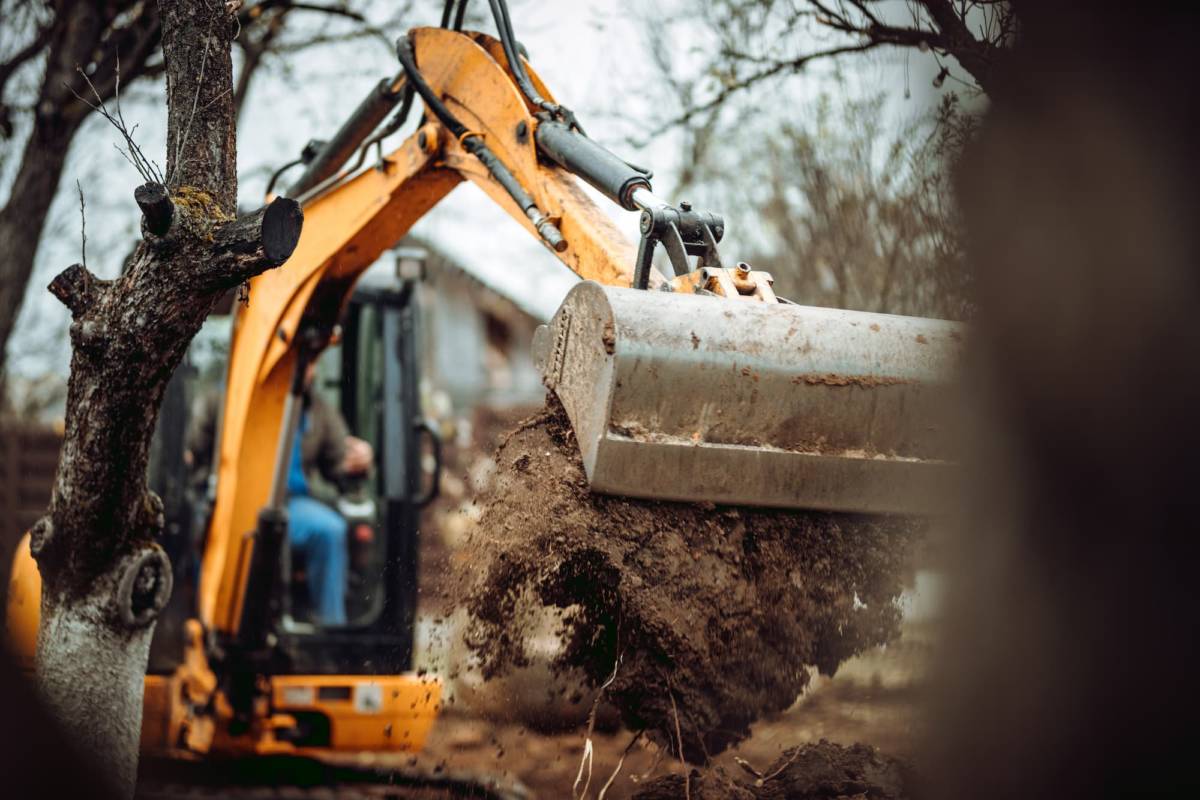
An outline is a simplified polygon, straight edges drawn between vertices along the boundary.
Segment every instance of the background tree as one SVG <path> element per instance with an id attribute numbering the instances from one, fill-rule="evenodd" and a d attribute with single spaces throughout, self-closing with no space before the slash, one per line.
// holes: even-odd
<path id="1" fill-rule="evenodd" d="M 0 177 L 11 174 L 11 189 L 0 211 L 0 380 L 3 376 L 7 345 L 30 279 L 52 201 L 58 190 L 73 140 L 92 110 L 88 101 L 113 102 L 121 88 L 164 73 L 158 5 L 151 0 L 0 0 L 0 132 Z M 392 42 L 364 15 L 370 0 L 330 0 L 323 2 L 260 0 L 253 2 L 230 2 L 236 14 L 235 39 L 241 65 L 233 92 L 238 111 L 247 98 L 254 76 L 277 55 L 286 55 L 311 46 L 373 37 L 390 50 Z M 338 22 L 313 32 L 295 24 L 294 17 L 318 15 Z M 401 18 L 411 10 L 410 2 L 389 4 L 388 19 Z"/>
<path id="2" fill-rule="evenodd" d="M 970 274 L 965 261 L 963 236 L 950 176 L 952 165 L 971 136 L 993 68 L 1016 39 L 1016 16 L 1005 2 L 822 2 L 818 0 L 719 0 L 687 5 L 692 13 L 644 19 L 650 53 L 655 55 L 660 90 L 650 136 L 632 139 L 636 145 L 669 133 L 682 139 L 678 184 L 672 193 L 723 212 L 730 218 L 728 249 L 775 276 L 777 292 L 798 302 L 894 313 L 960 318 L 969 315 Z M 905 98 L 909 98 L 908 58 L 931 59 L 927 91 L 942 91 L 942 96 L 905 121 L 883 91 L 852 86 L 841 69 L 841 59 L 899 48 L 904 54 Z M 830 67 L 815 80 L 800 72 L 819 63 Z M 680 39 L 694 43 L 687 58 L 678 56 Z M 818 98 L 810 87 L 826 87 Z"/>
<path id="3" fill-rule="evenodd" d="M 163 63 L 150 61 L 158 48 L 161 32 L 157 4 L 145 2 L 127 3 L 78 0 L 51 3 L 40 0 L 1 0 L 0 14 L 5 20 L 5 33 L 24 43 L 8 42 L 5 61 L 0 65 L 0 133 L 10 140 L 24 121 L 29 127 L 6 204 L 0 210 L 0 363 L 29 279 L 45 220 L 60 181 L 70 143 L 91 109 L 74 96 L 85 91 L 85 75 L 93 75 L 96 93 L 107 102 L 115 95 L 121 77 L 127 82 L 163 70 Z M 36 71 L 39 64 L 41 74 L 34 92 L 20 92 L 10 86 L 14 79 Z M 12 157 L 13 143 L 5 142 L 6 157 Z M 118 78 L 118 53 L 123 74 Z"/>
<path id="4" fill-rule="evenodd" d="M 933 119 L 921 118 L 893 133 L 881 118 L 884 98 L 878 94 L 857 100 L 836 100 L 824 94 L 799 119 L 785 118 L 773 121 L 757 136 L 745 137 L 737 153 L 707 152 L 687 170 L 689 183 L 677 191 L 698 196 L 730 218 L 730 252 L 775 276 L 775 291 L 790 299 L 808 304 L 920 316 L 962 319 L 970 315 L 970 282 L 959 215 L 955 206 L 949 167 L 959 150 L 947 133 L 960 122 L 936 123 L 936 117 L 958 114 L 953 98 L 948 97 Z"/>
<path id="5" fill-rule="evenodd" d="M 717 0 L 695 5 L 696 17 L 714 41 L 707 63 L 693 72 L 695 85 L 683 93 L 690 99 L 679 116 L 667 121 L 657 132 L 716 110 L 732 96 L 763 83 L 800 72 L 812 63 L 843 56 L 897 48 L 915 50 L 933 59 L 940 69 L 934 82 L 940 87 L 947 77 L 972 90 L 989 93 L 994 89 L 994 74 L 1019 34 L 1018 17 L 1009 4 L 1000 0 L 764 0 Z"/>
<path id="6" fill-rule="evenodd" d="M 100 104 L 98 87 L 92 100 L 124 133 L 128 156 L 147 180 L 133 196 L 143 213 L 143 236 L 122 276 L 112 281 L 99 280 L 82 264 L 71 265 L 54 279 L 49 289 L 70 309 L 72 353 L 63 446 L 49 511 L 34 528 L 30 546 L 44 580 L 36 667 L 38 681 L 48 706 L 86 751 L 108 766 L 121 793 L 133 793 L 142 707 L 142 683 L 154 621 L 170 594 L 171 568 L 157 541 L 163 525 L 161 502 L 147 489 L 146 472 L 149 447 L 164 389 L 188 344 L 221 294 L 287 259 L 300 236 L 301 212 L 295 201 L 281 198 L 247 216 L 236 218 L 236 127 L 231 45 L 238 28 L 237 16 L 224 0 L 161 0 L 158 6 L 167 89 L 168 130 L 165 174 L 135 145 L 118 112 Z"/>

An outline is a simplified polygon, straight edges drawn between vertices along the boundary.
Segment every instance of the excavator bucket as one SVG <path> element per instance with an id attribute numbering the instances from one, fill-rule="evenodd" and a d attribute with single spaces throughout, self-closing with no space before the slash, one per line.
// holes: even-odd
<path id="1" fill-rule="evenodd" d="M 534 355 L 548 388 L 556 394 L 571 420 L 591 488 L 598 492 L 656 499 L 872 513 L 928 513 L 937 510 L 953 458 L 955 432 L 949 420 L 955 370 L 963 344 L 963 326 L 952 322 L 786 304 L 749 302 L 703 295 L 606 287 L 590 281 L 574 286 L 550 322 L 535 334 Z"/>

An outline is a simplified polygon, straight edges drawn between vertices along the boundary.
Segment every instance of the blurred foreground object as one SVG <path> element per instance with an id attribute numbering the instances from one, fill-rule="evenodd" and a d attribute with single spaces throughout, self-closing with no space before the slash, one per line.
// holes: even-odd
<path id="1" fill-rule="evenodd" d="M 1193 16 L 1181 6 L 1015 2 L 1023 21 L 1022 44 L 1004 70 L 979 140 L 961 165 L 960 182 L 979 294 L 974 401 L 978 414 L 971 508 L 962 535 L 953 542 L 958 559 L 947 598 L 949 648 L 933 729 L 941 733 L 924 767 L 937 781 L 937 797 L 1101 797 L 1156 793 L 1195 796 L 1198 783 L 1191 737 L 1197 706 L 1191 651 L 1197 640 L 1196 523 L 1200 500 L 1190 468 L 1200 443 L 1195 417 L 1200 403 L 1200 238 L 1196 141 L 1200 88 L 1194 80 Z"/>

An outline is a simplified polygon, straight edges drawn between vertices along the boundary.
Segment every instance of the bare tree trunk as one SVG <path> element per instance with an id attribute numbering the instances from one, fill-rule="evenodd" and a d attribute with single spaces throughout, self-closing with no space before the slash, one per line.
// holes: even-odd
<path id="1" fill-rule="evenodd" d="M 32 137 L 25 150 L 10 200 L 0 211 L 0 367 L 6 362 L 3 357 L 31 275 L 41 234 L 64 168 L 66 153 L 75 128 L 48 131 L 40 122 L 35 124 Z"/>
<path id="2" fill-rule="evenodd" d="M 0 368 L 4 366 L 6 348 L 33 268 L 39 240 L 64 167 L 69 145 L 85 114 L 86 107 L 72 96 L 68 87 L 76 84 L 76 68 L 91 61 L 91 51 L 104 24 L 94 3 L 74 3 L 65 13 L 66 18 L 49 43 L 50 51 L 36 108 L 33 128 L 7 203 L 0 211 Z"/>
<path id="3" fill-rule="evenodd" d="M 110 778 L 120 796 L 132 796 L 136 778 L 143 699 L 143 680 L 154 623 L 117 629 L 110 622 L 112 598 L 118 593 L 119 569 L 99 578 L 88 595 L 66 598 L 44 593 L 42 607 L 43 623 L 39 631 L 37 671 L 40 691 L 50 710 L 79 749 Z M 161 550 L 147 550 L 161 565 L 145 570 L 144 580 L 154 581 L 149 590 L 169 596 L 171 571 Z M 155 602 L 152 596 L 142 594 L 140 602 Z"/>
<path id="4" fill-rule="evenodd" d="M 223 0 L 159 0 L 168 85 L 167 185 L 142 186 L 143 238 L 123 276 L 112 282 L 98 280 L 79 264 L 66 268 L 49 287 L 71 310 L 72 363 L 66 410 L 66 432 L 49 512 L 34 529 L 31 547 L 44 580 L 37 666 L 39 683 L 49 705 L 67 730 L 110 769 L 119 792 L 133 794 L 142 703 L 142 683 L 154 621 L 170 595 L 171 568 L 157 541 L 163 525 L 161 502 L 147 489 L 146 474 L 149 446 L 165 385 L 215 301 L 228 289 L 288 259 L 299 237 L 301 213 L 297 203 L 284 197 L 242 219 L 234 219 L 237 186 L 234 105 L 230 49 L 235 23 Z M 169 192 L 173 208 L 164 215 L 161 197 Z"/>

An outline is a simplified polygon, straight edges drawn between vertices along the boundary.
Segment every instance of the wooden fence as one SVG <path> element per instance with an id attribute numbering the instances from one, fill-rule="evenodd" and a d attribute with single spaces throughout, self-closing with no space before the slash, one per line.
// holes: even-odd
<path id="1" fill-rule="evenodd" d="M 7 423 L 0 420 L 0 578 L 0 601 L 6 598 L 9 568 L 14 550 L 21 537 L 44 512 L 48 506 L 61 444 L 61 435 L 51 428 L 20 423 Z M 0 618 L 3 616 L 3 606 L 0 602 Z"/>

